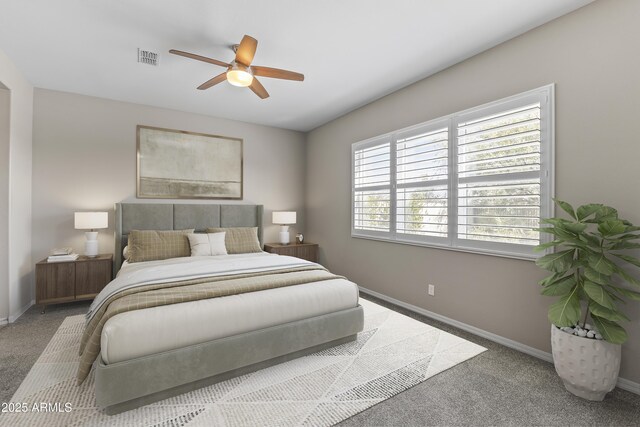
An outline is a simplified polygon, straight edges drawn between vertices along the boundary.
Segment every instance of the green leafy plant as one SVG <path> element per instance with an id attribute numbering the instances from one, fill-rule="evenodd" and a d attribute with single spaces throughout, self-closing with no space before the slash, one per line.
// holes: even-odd
<path id="1" fill-rule="evenodd" d="M 571 219 L 555 218 L 543 219 L 541 222 L 550 226 L 540 228 L 539 231 L 552 234 L 555 240 L 537 246 L 534 250 L 541 251 L 554 246 L 556 251 L 537 259 L 536 265 L 553 273 L 538 283 L 543 287 L 541 293 L 548 296 L 561 297 L 549 307 L 548 319 L 554 324 L 560 327 L 577 325 L 581 320 L 583 328 L 589 315 L 603 338 L 608 342 L 620 344 L 627 340 L 627 334 L 620 322 L 630 320 L 618 307 L 618 303 L 625 303 L 627 299 L 640 301 L 640 293 L 619 285 L 629 284 L 640 287 L 640 280 L 630 274 L 615 261 L 622 261 L 623 266 L 640 267 L 640 259 L 623 253 L 628 250 L 640 249 L 640 244 L 633 241 L 640 239 L 640 228 L 619 217 L 616 209 L 600 204 L 587 204 L 574 209 L 569 203 L 554 199 L 557 205 L 569 215 Z"/>

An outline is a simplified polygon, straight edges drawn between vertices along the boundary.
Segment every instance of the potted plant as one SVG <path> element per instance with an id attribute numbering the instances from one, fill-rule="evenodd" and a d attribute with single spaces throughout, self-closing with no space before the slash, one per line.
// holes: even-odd
<path id="1" fill-rule="evenodd" d="M 556 199 L 556 204 L 569 215 L 570 219 L 556 217 L 542 220 L 547 225 L 538 231 L 553 234 L 553 240 L 538 246 L 534 250 L 541 251 L 553 247 L 556 251 L 538 258 L 535 264 L 552 273 L 540 282 L 543 295 L 560 298 L 549 307 L 548 317 L 552 324 L 551 329 L 552 350 L 555 367 L 567 390 L 576 395 L 591 400 L 603 400 L 605 395 L 614 388 L 617 381 L 620 364 L 620 345 L 627 340 L 627 334 L 620 322 L 630 320 L 617 306 L 629 300 L 640 300 L 640 293 L 630 289 L 626 285 L 640 286 L 640 281 L 625 269 L 640 267 L 640 260 L 625 251 L 639 249 L 640 228 L 619 217 L 616 209 L 600 204 L 587 204 L 574 209 L 570 204 Z"/>

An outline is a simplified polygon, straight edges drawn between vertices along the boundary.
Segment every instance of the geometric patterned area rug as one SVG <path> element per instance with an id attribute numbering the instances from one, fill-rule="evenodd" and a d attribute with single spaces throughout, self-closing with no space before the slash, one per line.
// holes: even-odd
<path id="1" fill-rule="evenodd" d="M 13 411 L 19 407 L 25 411 L 0 414 L 0 425 L 15 426 L 136 426 L 329 426 L 348 418 L 486 350 L 480 346 L 360 298 L 365 314 L 365 327 L 356 341 L 322 351 L 114 416 L 107 416 L 95 406 L 93 371 L 80 388 L 75 385 L 75 375 L 78 364 L 77 351 L 84 323 L 84 315 L 67 317 L 12 398 Z"/>

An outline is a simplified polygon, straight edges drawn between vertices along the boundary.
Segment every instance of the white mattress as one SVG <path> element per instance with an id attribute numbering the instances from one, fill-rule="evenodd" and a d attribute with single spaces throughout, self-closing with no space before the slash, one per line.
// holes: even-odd
<path id="1" fill-rule="evenodd" d="M 101 355 L 104 363 L 111 364 L 229 336 L 355 307 L 358 303 L 358 288 L 356 284 L 344 279 L 333 279 L 320 282 L 285 287 L 255 292 L 137 310 L 118 314 L 107 321 L 102 332 L 101 343 Z"/>

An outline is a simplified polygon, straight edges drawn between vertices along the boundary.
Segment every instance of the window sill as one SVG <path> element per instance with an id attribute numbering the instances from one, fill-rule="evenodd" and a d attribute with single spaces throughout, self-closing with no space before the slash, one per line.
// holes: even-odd
<path id="1" fill-rule="evenodd" d="M 535 261 L 540 256 L 545 254 L 538 255 L 534 253 L 530 255 L 495 250 L 460 247 L 456 247 L 432 243 L 409 241 L 383 238 L 353 233 L 350 235 L 353 238 L 405 245 L 423 247 L 475 254 L 480 255 L 490 256 L 529 261 Z"/>

